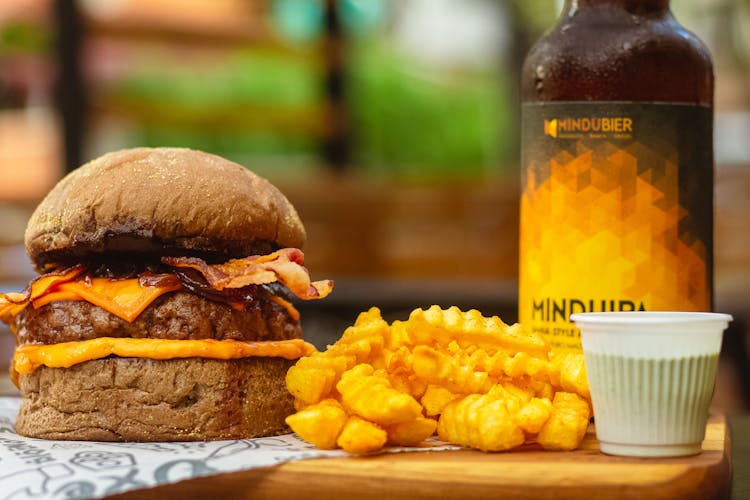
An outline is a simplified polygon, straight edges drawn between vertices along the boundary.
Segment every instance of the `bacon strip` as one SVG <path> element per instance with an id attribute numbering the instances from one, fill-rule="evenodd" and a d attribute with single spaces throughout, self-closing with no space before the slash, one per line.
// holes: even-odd
<path id="1" fill-rule="evenodd" d="M 84 267 L 80 265 L 63 270 L 43 275 L 31 282 L 22 293 L 0 293 L 0 320 L 8 323 L 31 302 L 36 308 L 55 300 L 86 300 L 130 322 L 157 296 L 183 287 L 176 275 L 142 275 L 139 279 L 117 280 L 84 276 Z M 333 290 L 333 280 L 326 280 L 311 282 L 308 270 L 304 266 L 304 254 L 299 249 L 288 248 L 266 255 L 235 259 L 219 265 L 209 265 L 203 259 L 187 257 L 163 257 L 162 262 L 175 268 L 191 268 L 202 274 L 209 286 L 220 292 L 226 289 L 238 289 L 250 285 L 260 285 L 278 282 L 284 285 L 299 298 L 306 300 L 324 298 Z M 290 303 L 278 297 L 271 299 L 286 308 L 292 318 L 297 319 L 299 314 Z"/>
<path id="2" fill-rule="evenodd" d="M 229 288 L 240 288 L 250 285 L 256 285 L 272 283 L 277 281 L 283 284 L 298 297 L 305 300 L 325 298 L 333 289 L 333 280 L 324 280 L 311 282 L 309 272 L 304 266 L 304 255 L 301 250 L 294 248 L 285 248 L 267 255 L 259 256 L 252 256 L 240 259 L 232 259 L 223 264 L 211 265 L 199 258 L 191 257 L 163 257 L 161 262 L 173 267 L 194 269 L 202 274 L 210 286 L 219 291 Z"/>

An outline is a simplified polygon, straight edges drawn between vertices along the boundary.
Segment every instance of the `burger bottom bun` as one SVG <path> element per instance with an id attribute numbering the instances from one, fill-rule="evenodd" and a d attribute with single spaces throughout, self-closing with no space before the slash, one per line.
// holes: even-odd
<path id="1" fill-rule="evenodd" d="M 82 363 L 69 368 L 40 367 L 31 374 L 19 376 L 19 384 L 23 398 L 17 420 L 16 431 L 28 437 L 61 440 L 117 441 L 188 441 L 250 438 L 282 434 L 289 431 L 284 421 L 293 411 L 293 400 L 285 387 L 285 373 L 294 362 L 281 358 L 250 358 L 228 361 L 197 358 L 162 360 L 111 357 Z"/>

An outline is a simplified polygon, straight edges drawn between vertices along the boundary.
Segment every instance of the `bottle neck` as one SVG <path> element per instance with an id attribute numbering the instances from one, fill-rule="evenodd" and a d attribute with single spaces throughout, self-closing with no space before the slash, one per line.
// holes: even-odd
<path id="1" fill-rule="evenodd" d="M 669 11 L 670 0 L 565 0 L 564 11 L 575 11 L 581 8 L 600 5 L 608 5 L 620 7 L 630 11 L 643 11 L 648 12 Z"/>

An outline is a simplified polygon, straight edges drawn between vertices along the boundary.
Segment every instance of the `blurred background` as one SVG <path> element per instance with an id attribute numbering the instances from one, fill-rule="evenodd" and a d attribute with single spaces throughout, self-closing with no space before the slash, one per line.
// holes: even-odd
<path id="1" fill-rule="evenodd" d="M 23 231 L 33 207 L 65 172 L 105 152 L 131 146 L 183 146 L 210 151 L 246 165 L 278 185 L 297 207 L 309 233 L 305 254 L 314 278 L 334 277 L 337 290 L 325 301 L 301 305 L 306 335 L 320 347 L 334 340 L 361 309 L 378 304 L 389 317 L 402 317 L 415 307 L 436 304 L 476 308 L 510 322 L 516 321 L 519 167 L 519 67 L 530 45 L 554 22 L 563 2 L 549 0 L 4 0 L 0 4 L 0 284 L 3 290 L 19 290 L 34 275 L 22 246 Z M 746 408 L 750 387 L 744 326 L 750 312 L 750 98 L 750 0 L 672 0 L 674 15 L 710 46 L 716 71 L 716 310 L 733 313 L 737 319 L 728 335 L 716 404 L 733 412 Z M 12 334 L 0 332 L 0 368 L 7 365 L 13 346 Z"/>

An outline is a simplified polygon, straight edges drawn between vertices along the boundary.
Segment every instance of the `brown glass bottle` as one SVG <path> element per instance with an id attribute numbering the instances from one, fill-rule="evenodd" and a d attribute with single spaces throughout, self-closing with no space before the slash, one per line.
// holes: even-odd
<path id="1" fill-rule="evenodd" d="M 578 348 L 577 331 L 567 318 L 574 312 L 618 310 L 710 310 L 712 300 L 713 218 L 713 71 L 710 56 L 701 42 L 674 19 L 667 0 L 567 0 L 559 20 L 529 51 L 522 70 L 522 184 L 519 295 L 519 318 L 561 348 Z"/>
<path id="2" fill-rule="evenodd" d="M 712 106 L 714 89 L 712 64 L 708 52 L 700 40 L 679 24 L 671 14 L 668 0 L 566 0 L 564 9 L 556 25 L 532 47 L 524 63 L 522 74 L 522 98 L 523 102 L 544 101 L 628 101 L 693 103 Z"/>

